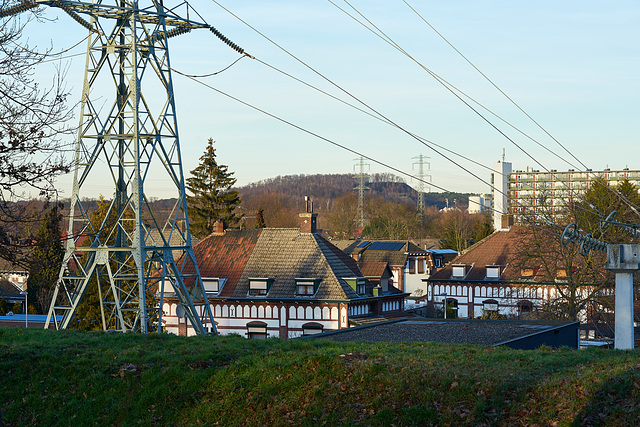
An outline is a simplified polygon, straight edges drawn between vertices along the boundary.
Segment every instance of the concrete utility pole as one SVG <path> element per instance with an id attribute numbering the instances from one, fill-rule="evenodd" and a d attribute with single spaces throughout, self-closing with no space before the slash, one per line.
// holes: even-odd
<path id="1" fill-rule="evenodd" d="M 629 350 L 634 348 L 634 306 L 633 283 L 633 274 L 640 269 L 640 244 L 627 244 L 619 245 L 609 244 L 607 247 L 607 261 L 605 265 L 606 269 L 615 273 L 615 348 Z"/>
<path id="2" fill-rule="evenodd" d="M 366 188 L 366 181 L 368 177 L 365 172 L 365 168 L 371 166 L 364 162 L 364 156 L 354 160 L 358 161 L 358 164 L 354 165 L 354 170 L 357 166 L 359 168 L 359 172 L 355 176 L 358 181 L 358 185 L 356 188 L 358 191 L 358 227 L 362 229 L 365 225 L 364 203 L 364 199 L 365 191 L 370 188 Z"/>
<path id="3" fill-rule="evenodd" d="M 418 165 L 418 170 L 417 174 L 418 182 L 418 211 L 421 216 L 424 212 L 424 204 L 425 182 L 425 178 L 428 178 L 429 182 L 431 182 L 431 175 L 425 173 L 424 165 L 427 165 L 427 171 L 431 170 L 430 169 L 430 163 L 425 160 L 430 158 L 421 154 L 420 155 L 412 158 L 418 160 L 411 165 L 415 171 L 415 166 Z M 426 189 L 428 191 L 431 189 L 427 186 Z"/>
<path id="4" fill-rule="evenodd" d="M 589 235 L 580 235 L 575 222 L 567 226 L 561 235 L 561 243 L 566 244 L 573 242 L 580 242 L 580 252 L 585 256 L 592 250 L 607 251 L 607 260 L 605 264 L 606 269 L 615 273 L 615 333 L 614 348 L 628 350 L 634 349 L 634 311 L 633 274 L 640 269 L 640 244 L 607 244 L 593 238 Z M 637 230 L 625 224 L 615 223 L 611 220 L 615 214 L 615 210 L 604 222 L 606 227 L 611 224 L 618 226 L 634 237 L 638 236 Z"/>
<path id="5" fill-rule="evenodd" d="M 57 7 L 89 31 L 82 94 L 66 252 L 48 314 L 45 329 L 52 321 L 57 329 L 68 328 L 85 293 L 90 292 L 99 298 L 101 325 L 104 330 L 127 332 L 161 332 L 165 288 L 174 293 L 197 334 L 216 333 L 215 324 L 193 251 L 186 205 L 185 185 L 178 131 L 168 39 L 198 29 L 207 29 L 241 55 L 244 51 L 203 20 L 186 1 L 170 8 L 154 0 L 106 0 L 95 2 L 72 0 L 37 0 L 20 2 L 15 6 L 0 11 L 0 18 L 41 6 Z M 99 179 L 103 195 L 113 191 L 113 197 L 104 211 L 105 218 L 96 218 L 83 203 L 94 194 L 84 193 L 91 178 Z M 147 179 L 176 201 L 166 221 L 155 214 Z"/>

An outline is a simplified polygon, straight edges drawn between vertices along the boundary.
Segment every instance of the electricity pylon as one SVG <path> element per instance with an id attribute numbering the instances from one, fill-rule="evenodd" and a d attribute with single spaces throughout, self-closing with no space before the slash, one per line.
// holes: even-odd
<path id="1" fill-rule="evenodd" d="M 199 28 L 207 28 L 237 51 L 242 51 L 204 21 L 186 2 L 175 8 L 166 8 L 161 0 L 145 1 L 145 8 L 136 0 L 114 0 L 113 4 L 98 1 L 93 3 L 71 0 L 28 0 L 0 12 L 0 17 L 20 12 L 39 5 L 58 7 L 90 31 L 88 42 L 74 173 L 66 251 L 47 318 L 46 329 L 52 321 L 57 329 L 67 329 L 87 291 L 99 298 L 102 329 L 116 331 L 161 332 L 165 289 L 171 289 L 197 334 L 217 333 L 194 253 L 190 234 L 168 45 L 168 38 Z M 105 191 L 113 189 L 114 195 L 101 219 L 91 215 L 81 197 L 90 179 L 100 178 Z M 152 181 L 166 193 L 169 189 L 177 200 L 167 219 L 163 220 L 154 213 L 144 186 Z"/>
<path id="2" fill-rule="evenodd" d="M 418 171 L 417 175 L 418 181 L 418 211 L 419 215 L 424 215 L 424 206 L 425 178 L 431 179 L 431 175 L 425 173 L 424 169 L 424 165 L 427 164 L 427 171 L 430 170 L 430 164 L 425 160 L 430 158 L 421 154 L 418 156 L 412 158 L 418 160 L 412 164 L 413 168 L 417 163 L 418 167 Z M 426 187 L 428 192 L 430 187 Z"/>
<path id="3" fill-rule="evenodd" d="M 364 162 L 364 157 L 360 157 L 355 160 L 359 162 L 354 168 L 359 167 L 359 172 L 355 176 L 358 180 L 358 185 L 356 188 L 358 191 L 358 227 L 363 228 L 365 225 L 364 201 L 365 191 L 369 188 L 366 185 L 367 175 L 365 172 L 365 167 L 369 167 L 370 165 Z"/>

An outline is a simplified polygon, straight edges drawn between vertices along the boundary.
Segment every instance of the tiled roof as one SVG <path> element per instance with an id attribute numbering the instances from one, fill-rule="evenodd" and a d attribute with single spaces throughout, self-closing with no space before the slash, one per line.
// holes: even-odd
<path id="1" fill-rule="evenodd" d="M 13 283 L 7 280 L 0 280 L 0 295 L 19 295 L 21 291 L 22 290 Z"/>
<path id="2" fill-rule="evenodd" d="M 443 268 L 432 275 L 429 280 L 432 281 L 439 280 L 448 280 L 452 278 L 453 265 L 466 265 L 467 269 L 465 280 L 487 280 L 486 266 L 500 266 L 500 280 L 515 280 L 520 278 L 520 268 L 515 266 L 515 260 L 518 252 L 517 248 L 525 237 L 522 226 L 513 225 L 508 231 L 497 231 L 474 245 L 453 260 Z"/>
<path id="3" fill-rule="evenodd" d="M 385 271 L 388 267 L 388 262 L 359 262 L 358 265 L 362 273 L 366 277 L 372 277 L 381 278 Z"/>
<path id="4" fill-rule="evenodd" d="M 409 242 L 403 241 L 404 245 L 397 250 L 365 250 L 361 256 L 360 261 L 367 262 L 387 262 L 391 266 L 405 266 L 407 258 L 406 252 L 411 244 L 414 249 L 418 247 Z M 392 243 L 397 241 L 388 241 Z"/>
<path id="5" fill-rule="evenodd" d="M 219 297 L 236 298 L 245 298 L 249 296 L 250 278 L 266 278 L 275 279 L 265 298 L 310 298 L 296 295 L 296 278 L 322 279 L 313 298 L 317 300 L 342 300 L 363 298 L 367 296 L 357 294 L 354 290 L 344 279 L 359 277 L 364 277 L 355 260 L 318 234 L 300 233 L 299 229 L 265 228 L 266 229 L 226 230 L 224 235 L 210 235 L 193 247 L 202 277 L 227 278 L 226 282 L 220 293 Z M 372 295 L 372 285 L 366 280 L 368 297 Z M 401 292 L 393 288 L 392 293 Z"/>
<path id="6" fill-rule="evenodd" d="M 300 233 L 298 229 L 263 229 L 257 244 L 249 258 L 246 267 L 231 296 L 236 297 L 247 297 L 249 290 L 249 279 L 259 277 L 274 278 L 275 280 L 268 293 L 268 298 L 295 298 L 295 278 L 321 278 L 322 282 L 313 298 L 318 299 L 351 299 L 359 297 L 342 278 L 360 276 L 346 262 L 350 258 L 344 254 L 340 255 L 338 249 L 332 249 L 331 244 L 321 237 L 315 234 Z"/>
<path id="7" fill-rule="evenodd" d="M 197 244 L 193 246 L 194 251 L 199 268 L 202 277 L 208 277 L 227 278 L 227 282 L 221 291 L 221 295 L 231 295 L 242 273 L 262 230 L 258 229 L 247 229 L 241 230 L 229 229 L 222 235 L 210 235 Z"/>

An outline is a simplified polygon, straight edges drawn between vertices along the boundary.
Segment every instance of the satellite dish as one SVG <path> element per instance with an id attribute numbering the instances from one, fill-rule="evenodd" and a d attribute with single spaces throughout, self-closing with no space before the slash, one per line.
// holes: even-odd
<path id="1" fill-rule="evenodd" d="M 178 318 L 185 318 L 185 310 L 183 306 L 182 305 L 178 305 L 176 309 L 176 314 Z"/>

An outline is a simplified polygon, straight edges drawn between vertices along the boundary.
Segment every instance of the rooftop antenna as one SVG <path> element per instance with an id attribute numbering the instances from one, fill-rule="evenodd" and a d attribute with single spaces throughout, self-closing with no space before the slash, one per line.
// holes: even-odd
<path id="1" fill-rule="evenodd" d="M 0 11 L 0 17 L 12 15 L 43 5 L 59 8 L 89 31 L 79 124 L 66 251 L 47 317 L 45 328 L 52 322 L 57 329 L 68 329 L 84 296 L 90 291 L 99 298 L 102 330 L 127 332 L 161 332 L 165 289 L 170 289 L 179 301 L 179 309 L 189 320 L 197 334 L 217 333 L 192 246 L 188 217 L 169 52 L 168 39 L 200 28 L 209 30 L 239 53 L 245 52 L 207 24 L 186 1 L 171 9 L 165 7 L 162 1 L 142 0 L 105 0 L 101 2 L 85 2 L 74 0 L 28 0 Z M 99 222 L 83 204 L 83 191 L 91 177 L 105 187 L 113 189 L 113 197 Z M 154 213 L 146 180 L 153 181 L 155 187 L 172 191 L 176 201 L 166 222 Z"/>
<path id="2" fill-rule="evenodd" d="M 506 152 L 505 148 L 503 148 L 502 159 L 503 164 L 505 161 L 506 156 Z"/>

